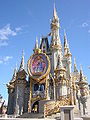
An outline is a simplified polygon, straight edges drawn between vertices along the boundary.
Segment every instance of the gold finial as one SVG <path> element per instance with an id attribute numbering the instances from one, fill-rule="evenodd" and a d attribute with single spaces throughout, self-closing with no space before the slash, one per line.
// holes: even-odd
<path id="1" fill-rule="evenodd" d="M 36 36 L 36 41 L 34 51 L 33 49 L 34 53 L 40 53 L 41 51 L 40 47 L 39 49 L 38 46 L 38 41 Z"/>
<path id="2" fill-rule="evenodd" d="M 57 16 L 55 6 L 55 0 L 54 1 L 54 5 L 53 16 L 54 17 L 56 18 Z"/>
<path id="3" fill-rule="evenodd" d="M 22 51 L 22 58 L 24 55 L 24 48 Z"/>
<path id="4" fill-rule="evenodd" d="M 76 64 L 76 61 L 74 56 L 74 64 Z"/>
<path id="5" fill-rule="evenodd" d="M 87 81 L 87 77 L 86 76 L 84 77 L 85 81 Z"/>
<path id="6" fill-rule="evenodd" d="M 76 61 L 74 57 L 74 72 L 77 70 L 76 65 Z"/>
<path id="7" fill-rule="evenodd" d="M 64 36 L 66 36 L 66 33 L 64 28 Z"/>
<path id="8" fill-rule="evenodd" d="M 40 42 L 39 47 L 40 48 L 42 40 L 41 36 L 40 38 Z"/>
<path id="9" fill-rule="evenodd" d="M 80 71 L 82 71 L 82 68 L 80 63 Z"/>
<path id="10" fill-rule="evenodd" d="M 16 67 L 15 68 L 17 72 L 17 61 L 16 63 Z"/>
<path id="11" fill-rule="evenodd" d="M 82 68 L 80 63 L 80 73 L 83 77 L 83 73 Z"/>
<path id="12" fill-rule="evenodd" d="M 38 49 L 38 41 L 36 36 L 36 40 L 35 49 Z"/>

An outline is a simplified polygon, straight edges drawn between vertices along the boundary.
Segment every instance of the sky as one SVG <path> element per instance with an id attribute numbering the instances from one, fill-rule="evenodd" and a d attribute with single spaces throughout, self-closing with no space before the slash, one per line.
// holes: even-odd
<path id="1" fill-rule="evenodd" d="M 41 36 L 47 36 L 47 34 L 51 32 L 50 25 L 53 15 L 53 0 L 0 0 L 0 93 L 7 102 L 8 96 L 8 92 L 6 87 L 5 84 L 9 82 L 12 78 L 13 73 L 17 62 L 17 64 L 18 70 L 20 65 L 22 54 L 22 50 L 24 50 L 25 56 L 25 67 L 27 71 L 27 62 L 29 58 L 33 53 L 33 49 L 35 45 L 36 37 L 37 36 L 39 42 Z M 85 76 L 87 76 L 88 83 L 90 84 L 90 69 L 88 68 L 90 65 L 90 14 L 90 0 L 55 0 L 55 4 L 57 13 L 60 21 L 60 37 L 62 45 L 63 47 L 64 45 L 64 29 L 65 29 L 67 37 L 69 44 L 70 50 L 72 54 L 72 72 L 73 70 L 73 64 L 74 58 L 75 56 L 76 60 L 78 71 L 80 68 L 80 64 L 82 65 L 82 69 Z M 49 39 L 49 44 L 50 42 L 50 37 Z"/>

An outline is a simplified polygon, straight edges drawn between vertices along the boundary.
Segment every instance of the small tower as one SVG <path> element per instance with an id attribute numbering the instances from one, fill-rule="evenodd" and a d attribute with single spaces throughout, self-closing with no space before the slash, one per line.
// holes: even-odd
<path id="1" fill-rule="evenodd" d="M 22 56 L 20 67 L 17 73 L 17 75 L 15 83 L 15 106 L 14 111 L 15 109 L 14 114 L 17 115 L 22 115 L 20 114 L 24 113 L 25 107 L 24 109 L 25 104 L 24 101 L 25 95 L 25 91 L 26 81 L 27 83 L 26 78 L 27 74 L 25 70 L 24 56 L 24 52 L 23 51 Z"/>
<path id="2" fill-rule="evenodd" d="M 55 71 L 54 70 L 55 74 L 55 79 L 56 91 L 57 95 L 56 93 L 56 99 L 60 99 L 61 96 L 66 95 L 67 95 L 68 82 L 66 76 L 66 70 L 63 66 L 62 62 L 60 58 L 60 56 L 58 56 L 57 63 L 57 67 Z"/>
<path id="3" fill-rule="evenodd" d="M 69 48 L 69 43 L 68 45 L 66 34 L 64 29 L 64 64 L 66 67 L 67 74 L 66 72 L 67 76 L 67 78 L 69 83 L 68 83 L 70 87 L 68 89 L 68 94 L 70 94 L 71 98 L 71 104 L 73 104 L 73 95 L 72 82 L 71 73 L 72 59 L 72 55 Z"/>
<path id="4" fill-rule="evenodd" d="M 24 50 L 22 53 L 21 65 L 20 63 L 19 71 L 25 70 L 25 66 L 24 59 Z"/>
<path id="5" fill-rule="evenodd" d="M 10 82 L 8 83 L 10 84 L 6 84 L 8 91 L 8 104 L 7 113 L 8 115 L 13 114 L 14 114 L 14 108 L 13 110 L 15 103 L 14 94 L 15 94 L 14 90 L 15 92 L 15 84 L 17 73 L 17 65 L 16 65 L 13 76 Z"/>
<path id="6" fill-rule="evenodd" d="M 70 62 L 72 62 L 71 58 L 72 60 L 72 55 L 69 48 L 69 43 L 68 45 L 66 34 L 64 30 L 64 58 L 68 67 L 68 73 L 67 73 L 69 81 L 71 82 L 71 69 L 72 63 Z"/>
<path id="7" fill-rule="evenodd" d="M 14 83 L 16 79 L 17 73 L 17 63 L 16 65 L 13 76 L 11 82 L 10 80 L 10 84 Z"/>
<path id="8" fill-rule="evenodd" d="M 83 97 L 87 97 L 88 95 L 88 84 L 87 79 L 88 78 L 84 77 L 83 72 L 80 64 L 80 79 L 79 83 L 81 95 Z"/>
<path id="9" fill-rule="evenodd" d="M 87 114 L 87 103 L 88 89 L 88 85 L 86 77 L 84 77 L 83 72 L 80 64 L 80 79 L 79 84 L 81 96 L 81 102 L 83 106 L 82 111 L 83 109 L 83 115 Z"/>
<path id="10" fill-rule="evenodd" d="M 67 43 L 67 39 L 66 34 L 64 29 L 64 56 L 67 57 L 71 55 L 68 42 Z"/>
<path id="11" fill-rule="evenodd" d="M 68 51 L 69 51 L 69 49 L 67 39 L 66 34 L 64 29 L 64 56 L 66 56 Z"/>

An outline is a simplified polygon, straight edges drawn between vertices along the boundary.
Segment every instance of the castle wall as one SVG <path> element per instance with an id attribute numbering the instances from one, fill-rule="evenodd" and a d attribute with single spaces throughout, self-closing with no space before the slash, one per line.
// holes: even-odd
<path id="1" fill-rule="evenodd" d="M 29 99 L 30 89 L 28 86 L 25 88 L 25 92 L 24 103 L 24 113 L 28 112 Z"/>
<path id="2" fill-rule="evenodd" d="M 14 110 L 15 98 L 15 92 L 11 91 L 8 95 L 8 104 L 7 113 L 8 115 L 13 114 L 14 114 Z"/>
<path id="3" fill-rule="evenodd" d="M 18 115 L 23 113 L 24 111 L 24 105 L 25 93 L 24 95 L 25 91 L 25 85 L 23 84 L 17 84 L 15 87 L 15 95 L 16 93 L 15 98 L 15 114 L 17 114 Z"/>

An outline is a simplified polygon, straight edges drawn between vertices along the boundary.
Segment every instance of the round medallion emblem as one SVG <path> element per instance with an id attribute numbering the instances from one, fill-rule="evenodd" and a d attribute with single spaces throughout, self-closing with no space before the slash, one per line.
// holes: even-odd
<path id="1" fill-rule="evenodd" d="M 29 76 L 30 74 L 30 77 L 38 82 L 44 78 L 49 74 L 50 70 L 50 63 L 49 59 L 47 55 L 43 53 L 38 53 L 40 54 L 33 54 L 30 58 L 27 65 Z"/>

